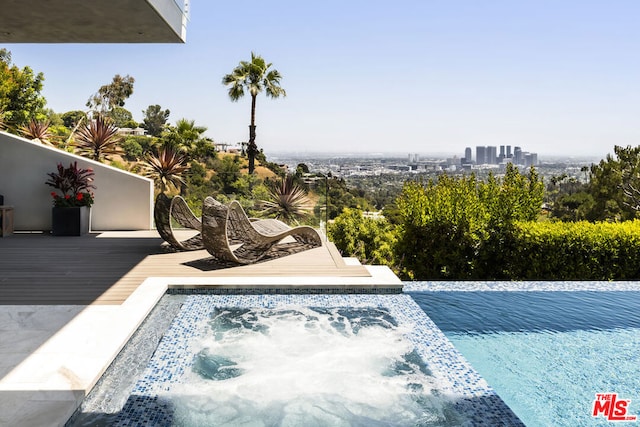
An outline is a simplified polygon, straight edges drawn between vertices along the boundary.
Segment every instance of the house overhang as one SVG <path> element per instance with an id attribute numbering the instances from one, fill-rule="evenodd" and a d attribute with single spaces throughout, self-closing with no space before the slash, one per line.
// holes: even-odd
<path id="1" fill-rule="evenodd" d="M 188 17 L 188 0 L 16 0 L 3 0 L 0 16 L 0 43 L 184 43 L 186 39 L 186 28 Z"/>

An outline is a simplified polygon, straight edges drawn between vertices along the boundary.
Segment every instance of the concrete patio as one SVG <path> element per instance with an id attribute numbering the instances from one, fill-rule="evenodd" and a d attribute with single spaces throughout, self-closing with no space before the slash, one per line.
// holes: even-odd
<path id="1" fill-rule="evenodd" d="M 0 426 L 62 426 L 102 374 L 149 312 L 169 287 L 282 288 L 356 289 L 365 292 L 373 288 L 402 289 L 401 281 L 387 268 L 379 266 L 362 266 L 355 259 L 342 258 L 331 242 L 312 250 L 248 266 L 226 268 L 212 261 L 206 251 L 174 253 L 166 250 L 155 231 L 110 232 L 79 237 L 52 237 L 48 235 L 22 233 L 0 239 Z"/>

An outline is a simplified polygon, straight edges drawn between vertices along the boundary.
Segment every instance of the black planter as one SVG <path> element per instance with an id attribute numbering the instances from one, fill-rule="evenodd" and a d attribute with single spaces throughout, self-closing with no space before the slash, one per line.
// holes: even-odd
<path id="1" fill-rule="evenodd" d="M 85 206 L 81 207 L 52 207 L 52 234 L 55 236 L 80 236 L 89 233 L 89 220 L 90 208 Z"/>

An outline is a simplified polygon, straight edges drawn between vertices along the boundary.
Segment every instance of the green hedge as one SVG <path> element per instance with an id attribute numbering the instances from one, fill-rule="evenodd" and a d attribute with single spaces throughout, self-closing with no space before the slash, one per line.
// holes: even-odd
<path id="1" fill-rule="evenodd" d="M 503 248 L 501 263 L 512 280 L 635 280 L 640 279 L 640 220 L 617 223 L 600 223 L 578 222 L 573 223 L 551 222 L 518 222 L 507 238 L 508 247 Z"/>
<path id="2" fill-rule="evenodd" d="M 516 222 L 510 227 L 492 232 L 481 237 L 480 241 L 469 239 L 467 234 L 456 235 L 444 229 L 438 231 L 432 226 L 422 234 L 413 228 L 415 244 L 409 249 L 405 244 L 403 258 L 398 254 L 394 257 L 400 262 L 395 267 L 404 279 L 423 280 L 537 280 L 640 280 L 640 220 L 616 223 L 564 222 Z"/>

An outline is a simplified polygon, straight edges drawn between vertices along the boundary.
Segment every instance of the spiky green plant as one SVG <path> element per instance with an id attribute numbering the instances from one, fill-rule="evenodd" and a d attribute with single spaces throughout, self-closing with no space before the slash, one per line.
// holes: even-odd
<path id="1" fill-rule="evenodd" d="M 111 156 L 122 153 L 118 146 L 122 138 L 117 134 L 118 128 L 109 121 L 101 116 L 97 116 L 96 118 L 90 121 L 78 130 L 75 139 L 75 145 L 81 154 L 86 155 L 96 161 L 111 160 Z"/>
<path id="2" fill-rule="evenodd" d="M 49 120 L 41 121 L 31 119 L 26 126 L 20 126 L 19 129 L 20 133 L 26 138 L 38 141 L 45 145 L 54 146 L 52 139 L 53 135 L 50 130 L 50 125 L 51 125 Z"/>
<path id="3" fill-rule="evenodd" d="M 188 159 L 186 155 L 177 151 L 171 147 L 164 147 L 157 152 L 147 155 L 146 159 L 142 163 L 143 173 L 147 176 L 153 179 L 159 187 L 162 194 L 172 187 L 178 189 L 180 185 L 184 183 L 182 176 L 189 168 L 187 163 Z"/>
<path id="4" fill-rule="evenodd" d="M 270 199 L 261 201 L 261 203 L 264 208 L 263 213 L 284 221 L 288 223 L 298 223 L 298 220 L 308 216 L 311 210 L 311 203 L 305 190 L 297 184 L 295 182 L 292 176 L 288 176 L 269 188 L 269 193 Z"/>

